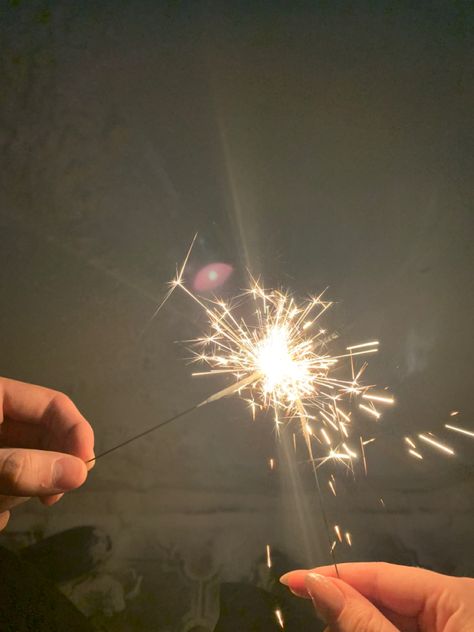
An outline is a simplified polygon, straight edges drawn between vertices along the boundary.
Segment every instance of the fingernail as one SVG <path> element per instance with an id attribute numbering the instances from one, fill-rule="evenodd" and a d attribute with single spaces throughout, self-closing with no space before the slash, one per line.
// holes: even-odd
<path id="1" fill-rule="evenodd" d="M 295 575 L 297 571 L 290 571 L 292 572 L 288 572 L 281 576 L 279 580 L 280 582 L 281 583 L 286 586 L 290 586 L 290 582 L 291 578 Z"/>
<path id="2" fill-rule="evenodd" d="M 82 461 L 72 457 L 70 458 L 60 458 L 53 463 L 52 474 L 52 484 L 54 488 L 58 490 L 66 490 L 73 489 L 80 486 L 85 481 L 85 467 Z"/>
<path id="3" fill-rule="evenodd" d="M 327 623 L 338 618 L 344 607 L 345 601 L 344 595 L 334 582 L 330 579 L 315 573 L 307 573 L 305 580 L 305 584 L 314 606 L 317 613 L 323 621 Z"/>
<path id="4" fill-rule="evenodd" d="M 298 570 L 289 572 L 280 577 L 280 582 L 289 588 L 290 592 L 296 596 L 307 599 L 310 598 L 307 590 L 304 584 L 304 578 L 308 571 L 302 570 Z"/>

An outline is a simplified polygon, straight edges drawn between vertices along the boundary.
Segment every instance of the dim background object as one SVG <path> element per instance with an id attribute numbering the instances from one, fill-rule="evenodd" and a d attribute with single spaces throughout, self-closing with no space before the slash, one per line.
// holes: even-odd
<path id="1" fill-rule="evenodd" d="M 394 8 L 382 2 L 371 8 L 302 3 L 285 11 L 271 3 L 183 4 L 126 1 L 78 4 L 32 0 L 2 6 L 1 117 L 0 284 L 4 307 L 0 313 L 0 373 L 67 391 L 95 426 L 99 451 L 207 396 L 207 385 L 190 379 L 184 350 L 171 341 L 193 337 L 201 316 L 184 300 L 170 303 L 143 338 L 139 338 L 191 236 L 199 230 L 195 271 L 215 261 L 228 262 L 235 270 L 223 289 L 233 295 L 244 285 L 245 267 L 263 275 L 267 284 L 291 287 L 297 295 L 330 286 L 331 297 L 341 300 L 333 323 L 346 340 L 381 339 L 381 354 L 369 364 L 376 383 L 390 384 L 398 403 L 383 421 L 397 439 L 444 427 L 456 409 L 455 425 L 472 430 L 472 157 L 468 144 L 472 128 L 472 85 L 468 82 L 473 15 L 464 2 Z M 166 430 L 98 463 L 85 487 L 48 510 L 31 501 L 17 510 L 3 541 L 15 548 L 13 532 L 51 534 L 90 523 L 104 530 L 113 541 L 113 562 L 119 570 L 135 569 L 144 579 L 138 596 L 123 611 L 105 619 L 110 630 L 179 629 L 184 602 L 192 609 L 192 591 L 181 591 L 179 576 L 167 576 L 162 547 L 172 547 L 205 578 L 219 569 L 222 582 L 245 582 L 268 542 L 304 565 L 298 541 L 290 536 L 294 526 L 280 466 L 268 477 L 267 458 L 275 443 L 267 423 L 242 422 L 247 412 L 229 401 L 200 412 L 190 425 Z M 355 488 L 348 479 L 327 502 L 334 521 L 352 534 L 351 559 L 400 558 L 444 571 L 472 575 L 473 455 L 470 439 L 445 429 L 457 458 L 430 451 L 422 462 L 408 457 L 395 440 L 367 453 L 369 477 Z"/>

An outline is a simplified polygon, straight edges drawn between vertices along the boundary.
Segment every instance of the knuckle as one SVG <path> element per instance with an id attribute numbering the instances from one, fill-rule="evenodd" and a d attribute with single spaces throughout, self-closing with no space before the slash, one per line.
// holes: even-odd
<path id="1" fill-rule="evenodd" d="M 0 465 L 0 477 L 2 484 L 6 486 L 9 489 L 16 488 L 21 480 L 23 474 L 25 470 L 25 459 L 24 455 L 17 451 L 12 451 L 5 458 Z"/>
<path id="2" fill-rule="evenodd" d="M 68 409 L 73 405 L 72 401 L 69 396 L 62 392 L 56 391 L 51 402 L 51 406 L 55 411 L 60 412 L 64 411 Z"/>

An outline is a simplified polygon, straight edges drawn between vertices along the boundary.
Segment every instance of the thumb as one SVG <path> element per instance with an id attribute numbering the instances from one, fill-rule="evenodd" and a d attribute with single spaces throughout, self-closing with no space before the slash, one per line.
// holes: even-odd
<path id="1" fill-rule="evenodd" d="M 318 616 L 329 625 L 330 632 L 398 632 L 396 628 L 383 616 L 379 610 L 364 597 L 350 586 L 339 579 L 326 577 L 310 571 L 305 578 L 305 585 L 307 593 L 311 598 Z"/>
<path id="2" fill-rule="evenodd" d="M 12 496 L 43 496 L 59 493 L 76 488 L 83 484 L 87 476 L 87 469 L 85 463 L 79 458 L 62 453 L 28 449 L 0 449 L 0 494 Z"/>

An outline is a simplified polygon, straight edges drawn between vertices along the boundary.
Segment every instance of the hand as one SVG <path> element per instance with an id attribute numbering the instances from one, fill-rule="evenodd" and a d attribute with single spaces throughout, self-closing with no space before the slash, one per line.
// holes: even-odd
<path id="1" fill-rule="evenodd" d="M 50 505 L 58 501 L 64 492 L 78 487 L 83 484 L 92 465 L 86 466 L 86 461 L 94 457 L 93 446 L 94 441 L 92 428 L 67 396 L 57 391 L 0 377 L 0 531 L 8 524 L 10 509 L 32 496 L 38 496 L 43 504 Z"/>
<path id="2" fill-rule="evenodd" d="M 383 563 L 349 563 L 338 565 L 339 579 L 333 566 L 320 567 L 311 571 L 299 570 L 288 573 L 279 580 L 299 597 L 311 598 L 317 613 L 329 625 L 328 632 L 440 632 L 468 632 L 474 630 L 474 579 L 449 577 L 422 569 Z"/>

